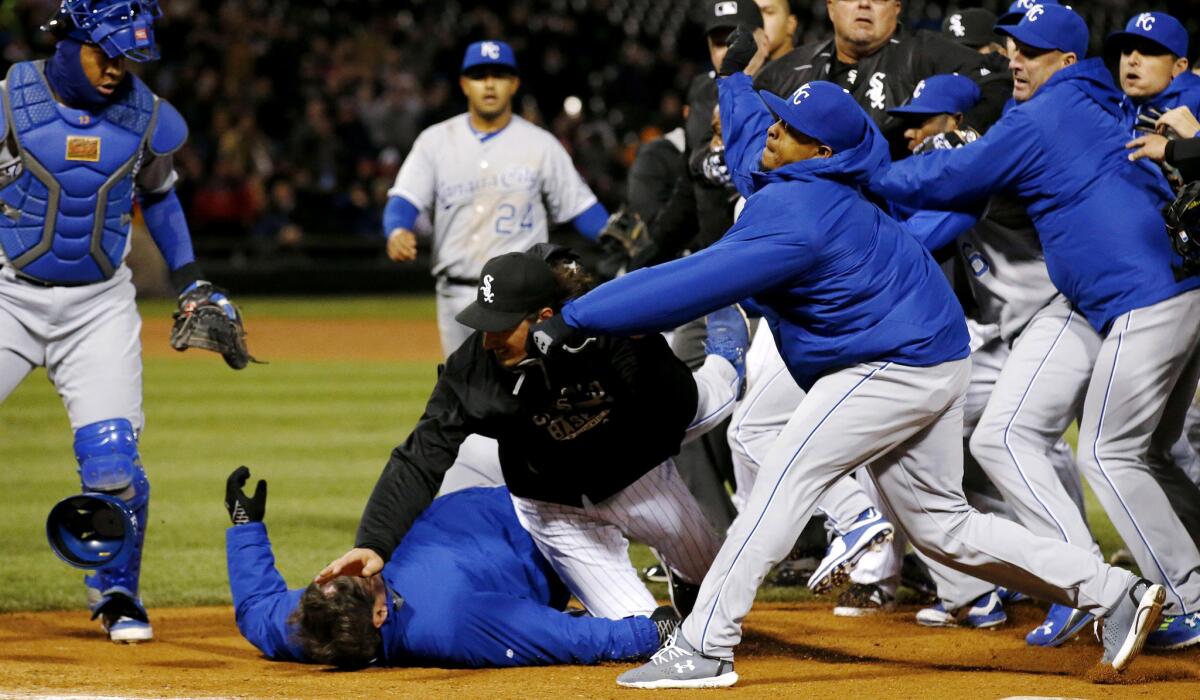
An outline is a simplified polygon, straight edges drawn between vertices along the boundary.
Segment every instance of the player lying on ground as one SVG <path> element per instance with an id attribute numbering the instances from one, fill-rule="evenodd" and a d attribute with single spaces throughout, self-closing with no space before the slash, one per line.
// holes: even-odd
<path id="1" fill-rule="evenodd" d="M 736 183 L 748 200 L 740 220 L 719 243 L 693 256 L 627 275 L 565 305 L 561 314 L 531 329 L 531 336 L 552 354 L 580 333 L 645 333 L 749 296 L 762 308 L 790 371 L 807 393 L 764 464 L 744 510 L 739 515 L 701 588 L 692 614 L 649 664 L 620 676 L 618 684 L 636 687 L 719 687 L 737 682 L 732 655 L 761 578 L 787 551 L 829 485 L 856 466 L 867 463 L 881 495 L 914 545 L 939 562 L 1104 618 L 1104 661 L 1120 671 L 1136 656 L 1159 615 L 1166 591 L 1065 542 L 1036 537 L 1016 524 L 980 514 L 962 496 L 963 392 L 969 378 L 968 337 L 962 313 L 946 280 L 926 250 L 864 196 L 860 188 L 891 159 L 879 129 L 840 87 L 819 80 L 802 86 L 786 99 L 752 90 L 750 76 L 740 72 L 719 82 L 726 150 Z"/>
<path id="2" fill-rule="evenodd" d="M 376 574 L 417 515 L 428 506 L 465 437 L 479 433 L 498 440 L 501 466 L 521 522 L 571 591 L 594 616 L 617 619 L 652 612 L 657 604 L 628 560 L 628 536 L 650 545 L 676 577 L 694 585 L 704 577 L 721 542 L 676 471 L 672 458 L 682 443 L 717 425 L 730 412 L 742 379 L 748 334 L 745 318 L 735 306 L 710 315 L 707 361 L 694 374 L 673 355 L 661 334 L 632 338 L 591 337 L 570 351 L 545 361 L 526 352 L 526 333 L 532 322 L 554 316 L 563 303 L 591 288 L 591 278 L 569 251 L 543 244 L 528 253 L 507 253 L 485 264 L 477 299 L 457 319 L 479 330 L 447 359 L 424 413 L 408 440 L 393 451 L 364 511 L 355 548 L 322 571 L 321 582 L 339 574 Z M 675 597 L 676 608 L 690 609 L 690 603 Z"/>
<path id="3" fill-rule="evenodd" d="M 234 525 L 227 530 L 227 564 L 237 623 L 242 635 L 270 659 L 359 667 L 371 664 L 477 667 L 586 663 L 647 657 L 679 621 L 668 606 L 653 615 L 610 620 L 562 612 L 570 595 L 518 522 L 506 487 L 468 489 L 439 497 L 415 522 L 382 571 L 368 578 L 344 577 L 289 590 L 277 570 L 263 520 L 267 485 L 261 480 L 252 498 L 242 491 L 250 471 L 243 466 L 229 476 L 225 501 Z"/>

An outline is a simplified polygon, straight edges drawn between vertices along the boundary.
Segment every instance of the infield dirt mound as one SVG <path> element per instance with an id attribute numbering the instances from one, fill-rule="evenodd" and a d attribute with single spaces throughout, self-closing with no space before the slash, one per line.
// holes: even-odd
<path id="1" fill-rule="evenodd" d="M 1031 649 L 1024 644 L 1023 633 L 1041 621 L 1042 610 L 1026 604 L 1010 611 L 1010 624 L 993 631 L 924 629 L 914 624 L 911 609 L 868 619 L 834 618 L 827 604 L 819 603 L 759 605 L 747 620 L 747 637 L 738 654 L 739 685 L 719 695 L 780 698 L 963 698 L 974 700 L 1020 696 L 1092 698 L 1200 698 L 1200 649 L 1142 656 L 1114 685 L 1090 683 L 1101 649 L 1087 633 L 1058 649 Z M 96 625 L 81 612 L 0 614 L 0 694 L 57 694 L 147 697 L 373 698 L 638 697 L 639 691 L 616 688 L 613 678 L 630 665 L 578 666 L 494 670 L 380 669 L 346 673 L 297 664 L 268 662 L 237 634 L 230 607 L 153 609 L 157 641 L 139 646 L 116 646 L 103 640 Z"/>

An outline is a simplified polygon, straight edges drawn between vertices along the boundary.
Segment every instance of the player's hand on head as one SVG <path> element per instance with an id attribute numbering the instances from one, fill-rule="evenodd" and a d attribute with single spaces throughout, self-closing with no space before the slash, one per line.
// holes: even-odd
<path id="1" fill-rule="evenodd" d="M 407 262 L 415 260 L 417 256 L 417 240 L 415 234 L 407 229 L 397 228 L 390 233 L 387 242 L 387 253 L 389 258 L 396 262 Z"/>
<path id="2" fill-rule="evenodd" d="M 1200 122 L 1187 106 L 1179 106 L 1167 111 L 1160 116 L 1156 124 L 1158 132 L 1165 134 L 1168 128 L 1182 138 L 1194 138 L 1200 131 Z"/>
<path id="3" fill-rule="evenodd" d="M 314 579 L 316 583 L 323 584 L 340 576 L 350 576 L 369 577 L 381 571 L 384 565 L 383 559 L 374 551 L 368 548 L 354 548 L 325 567 Z"/>
<path id="4" fill-rule="evenodd" d="M 1125 147 L 1134 150 L 1128 156 L 1129 160 L 1134 161 L 1147 157 L 1153 161 L 1161 163 L 1165 157 L 1165 152 L 1168 139 L 1164 136 L 1157 134 L 1147 134 L 1138 137 L 1127 143 Z"/>
<path id="5" fill-rule="evenodd" d="M 225 499 L 225 506 L 234 525 L 241 525 L 253 522 L 261 522 L 264 518 L 267 493 L 267 484 L 265 480 L 259 480 L 255 489 L 253 496 L 247 496 L 243 489 L 250 475 L 250 470 L 245 466 L 240 466 L 231 473 L 227 479 Z"/>

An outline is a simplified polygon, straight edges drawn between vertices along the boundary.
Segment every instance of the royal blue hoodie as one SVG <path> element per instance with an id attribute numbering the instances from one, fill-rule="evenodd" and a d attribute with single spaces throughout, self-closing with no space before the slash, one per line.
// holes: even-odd
<path id="1" fill-rule="evenodd" d="M 968 336 L 963 313 L 942 273 L 922 245 L 864 196 L 860 188 L 874 171 L 889 162 L 888 144 L 872 122 L 861 144 L 827 158 L 796 162 L 768 172 L 744 166 L 761 154 L 771 116 L 743 73 L 719 80 L 720 101 L 726 150 L 737 187 L 748 199 L 739 220 L 716 244 L 685 258 L 627 274 L 565 305 L 562 318 L 571 326 L 586 332 L 619 335 L 663 331 L 748 297 L 762 309 L 790 372 L 806 391 L 823 375 L 865 362 L 890 361 L 913 366 L 930 366 L 968 356 Z"/>
<path id="2" fill-rule="evenodd" d="M 1096 330 L 1103 333 L 1114 318 L 1134 309 L 1149 306 L 1200 286 L 1200 277 L 1176 280 L 1173 268 L 1181 263 L 1170 244 L 1160 211 L 1173 195 L 1158 167 L 1145 160 L 1129 162 L 1124 144 L 1129 140 L 1121 108 L 1122 95 L 1100 59 L 1089 59 L 1057 71 L 1030 99 L 1011 108 L 980 140 L 959 149 L 936 152 L 894 163 L 871 181 L 871 189 L 884 198 L 914 207 L 958 209 L 996 193 L 1010 194 L 1025 204 L 1038 232 L 1052 282 L 1082 311 Z"/>
<path id="3" fill-rule="evenodd" d="M 1185 106 L 1195 115 L 1200 115 L 1200 77 L 1187 70 L 1175 77 L 1161 93 L 1139 102 L 1126 95 L 1122 101 L 1122 110 L 1126 128 L 1132 133 L 1136 124 L 1138 116 L 1145 107 L 1149 106 L 1164 112 L 1179 106 Z"/>

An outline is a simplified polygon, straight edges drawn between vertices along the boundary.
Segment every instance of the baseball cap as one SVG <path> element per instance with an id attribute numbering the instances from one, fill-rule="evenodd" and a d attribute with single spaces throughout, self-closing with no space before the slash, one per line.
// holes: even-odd
<path id="1" fill-rule="evenodd" d="M 1015 0 L 1009 7 L 1007 12 L 1000 16 L 996 23 L 997 27 L 1000 25 L 1015 25 L 1021 20 L 1025 13 L 1035 5 L 1059 5 L 1058 0 Z"/>
<path id="2" fill-rule="evenodd" d="M 764 90 L 757 91 L 759 95 L 774 114 L 792 128 L 830 147 L 835 153 L 855 147 L 862 142 L 868 129 L 868 116 L 846 90 L 832 83 L 824 81 L 812 81 L 801 86 L 786 99 Z"/>
<path id="3" fill-rule="evenodd" d="M 1081 59 L 1085 57 L 1089 43 L 1089 30 L 1083 18 L 1072 10 L 1062 5 L 1047 5 L 1037 4 L 1030 8 L 1016 25 L 997 25 L 996 33 L 1009 36 L 1026 45 L 1037 49 L 1062 51 L 1068 53 L 1074 53 Z"/>
<path id="4" fill-rule="evenodd" d="M 510 45 L 502 41 L 489 40 L 471 43 L 465 51 L 460 73 L 466 73 L 469 69 L 479 66 L 503 66 L 517 73 L 517 65 L 514 52 Z"/>
<path id="5" fill-rule="evenodd" d="M 1106 40 L 1106 48 L 1118 46 L 1125 39 L 1145 39 L 1160 45 L 1172 54 L 1179 57 L 1188 57 L 1189 39 L 1187 31 L 1179 21 L 1169 14 L 1158 12 L 1144 12 L 1130 19 L 1126 25 L 1124 31 L 1111 33 Z"/>
<path id="6" fill-rule="evenodd" d="M 905 105 L 887 110 L 890 115 L 922 115 L 951 114 L 967 112 L 980 100 L 981 93 L 977 84 L 969 78 L 956 74 L 942 74 L 931 76 L 919 82 L 911 98 Z"/>
<path id="7" fill-rule="evenodd" d="M 727 28 L 732 29 L 740 24 L 749 26 L 753 28 L 760 28 L 764 26 L 761 12 L 754 0 L 716 0 L 711 3 L 705 18 L 705 31 L 706 35 L 717 29 Z"/>
<path id="8" fill-rule="evenodd" d="M 941 33 L 948 38 L 962 45 L 973 48 L 984 46 L 996 40 L 993 28 L 996 23 L 997 18 L 995 14 L 983 8 L 969 8 L 948 15 L 942 24 Z"/>
<path id="9" fill-rule="evenodd" d="M 513 252 L 494 257 L 483 266 L 476 300 L 456 315 L 456 321 L 473 329 L 488 332 L 498 332 L 514 328 L 529 315 L 544 307 L 551 306 L 559 301 L 560 291 L 554 274 L 542 256 L 527 252 Z"/>

